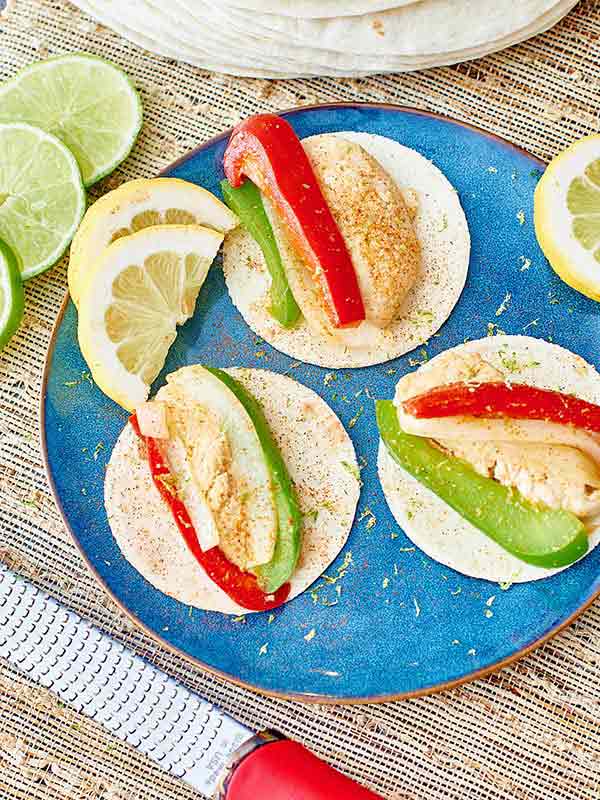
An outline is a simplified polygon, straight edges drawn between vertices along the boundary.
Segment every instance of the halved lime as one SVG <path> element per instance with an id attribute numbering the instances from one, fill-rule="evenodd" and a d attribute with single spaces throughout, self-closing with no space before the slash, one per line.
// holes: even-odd
<path id="1" fill-rule="evenodd" d="M 0 86 L 0 123 L 23 122 L 36 126 L 56 136 L 71 150 L 78 162 L 85 185 L 89 186 L 108 174 L 129 154 L 142 125 L 142 107 L 138 94 L 128 76 L 120 69 L 106 60 L 84 53 L 75 53 L 48 59 L 31 65 Z"/>
<path id="2" fill-rule="evenodd" d="M 0 350 L 6 345 L 18 328 L 23 317 L 24 303 L 24 295 L 23 286 L 17 260 L 8 246 L 0 239 Z"/>
<path id="3" fill-rule="evenodd" d="M 6 241 L 19 260 L 23 280 L 45 271 L 59 260 L 75 234 L 85 211 L 85 192 L 77 162 L 67 147 L 55 137 L 38 128 L 22 123 L 0 125 L 0 238 Z"/>

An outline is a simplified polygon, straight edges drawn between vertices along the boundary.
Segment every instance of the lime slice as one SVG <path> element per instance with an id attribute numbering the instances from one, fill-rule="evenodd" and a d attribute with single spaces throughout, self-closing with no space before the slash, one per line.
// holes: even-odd
<path id="1" fill-rule="evenodd" d="M 38 128 L 22 123 L 0 125 L 0 238 L 4 239 L 17 256 L 24 280 L 45 271 L 58 261 L 68 246 L 76 231 L 85 211 L 85 192 L 77 162 L 67 147 L 55 137 Z"/>
<path id="2" fill-rule="evenodd" d="M 8 246 L 0 239 L 0 350 L 6 345 L 18 328 L 23 317 L 24 303 L 24 292 L 20 272 L 16 258 Z"/>
<path id="3" fill-rule="evenodd" d="M 112 63 L 88 54 L 74 53 L 49 59 L 29 66 L 0 86 L 0 123 L 24 122 L 40 128 L 56 136 L 71 150 L 78 162 L 85 185 L 89 186 L 111 172 L 129 153 L 134 144 L 142 124 L 142 106 L 138 95 L 128 76 Z"/>
<path id="4" fill-rule="evenodd" d="M 175 340 L 177 327 L 192 316 L 200 289 L 225 235 L 210 228 L 190 224 L 152 226 L 116 240 L 102 251 L 88 271 L 79 298 L 78 336 L 81 350 L 96 383 L 102 391 L 126 409 L 132 410 L 147 398 L 151 382 L 155 380 L 163 366 L 170 346 Z"/>
<path id="5" fill-rule="evenodd" d="M 592 135 L 579 140 L 557 156 L 550 164 L 538 184 L 535 195 L 535 224 L 538 241 L 555 272 L 569 285 L 593 299 L 600 301 L 600 135 Z"/>

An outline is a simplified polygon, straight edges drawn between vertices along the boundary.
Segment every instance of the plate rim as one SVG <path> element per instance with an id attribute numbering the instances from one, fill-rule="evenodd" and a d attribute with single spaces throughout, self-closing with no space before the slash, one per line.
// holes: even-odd
<path id="1" fill-rule="evenodd" d="M 437 694 L 495 674 L 535 651 L 568 627 L 600 598 L 600 587 L 568 617 L 531 643 L 521 648 L 505 658 L 451 680 L 444 681 L 421 688 L 397 693 L 389 693 L 357 697 L 345 697 L 332 694 L 285 692 L 265 688 L 207 664 L 166 640 L 128 609 L 124 603 L 107 585 L 88 557 L 69 522 L 56 487 L 49 460 L 46 432 L 46 404 L 50 368 L 56 345 L 58 332 L 70 300 L 70 293 L 66 290 L 49 338 L 41 379 L 39 410 L 40 441 L 45 475 L 56 506 L 64 525 L 89 571 L 119 609 L 139 628 L 158 644 L 197 668 L 219 679 L 266 697 L 311 704 L 342 705 L 360 705 L 401 701 Z M 281 117 L 305 111 L 322 111 L 343 108 L 380 110 L 411 114 L 453 124 L 492 139 L 537 162 L 543 170 L 548 163 L 504 137 L 480 127 L 437 112 L 390 103 L 348 101 L 298 106 L 277 112 Z M 162 177 L 206 149 L 223 141 L 231 135 L 233 126 L 225 131 L 206 140 L 162 169 L 156 177 Z"/>

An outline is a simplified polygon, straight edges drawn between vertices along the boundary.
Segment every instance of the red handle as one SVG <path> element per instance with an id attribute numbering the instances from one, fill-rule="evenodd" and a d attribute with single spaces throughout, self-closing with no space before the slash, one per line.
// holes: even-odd
<path id="1" fill-rule="evenodd" d="M 380 796 L 355 783 L 318 758 L 300 744 L 287 740 L 269 743 L 256 749 L 243 759 L 231 777 L 226 794 L 226 800 L 303 800 L 367 800 L 383 800 Z"/>

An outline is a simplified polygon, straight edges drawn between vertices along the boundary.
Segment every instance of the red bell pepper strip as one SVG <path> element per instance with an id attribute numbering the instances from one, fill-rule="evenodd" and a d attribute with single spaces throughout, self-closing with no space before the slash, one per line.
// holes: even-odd
<path id="1" fill-rule="evenodd" d="M 197 535 L 188 512 L 173 486 L 171 472 L 162 455 L 160 440 L 142 435 L 134 413 L 129 421 L 137 435 L 145 442 L 152 479 L 162 498 L 169 508 L 187 546 L 208 576 L 215 583 L 235 602 L 246 609 L 254 611 L 266 611 L 282 605 L 290 594 L 290 584 L 286 583 L 273 594 L 267 595 L 260 587 L 254 574 L 245 572 L 228 560 L 218 546 L 204 552 L 200 547 Z"/>
<path id="2" fill-rule="evenodd" d="M 438 387 L 403 402 L 402 407 L 406 413 L 416 418 L 436 418 L 460 416 L 469 416 L 481 418 L 491 418 L 508 417 L 514 419 L 538 420 L 577 427 L 600 435 L 600 406 L 568 394 L 527 385 L 499 382 L 477 384 L 456 383 Z"/>
<path id="3" fill-rule="evenodd" d="M 344 240 L 324 197 L 308 157 L 291 125 L 282 118 L 269 113 L 248 118 L 234 129 L 225 152 L 223 163 L 226 177 L 233 188 L 243 185 L 244 177 L 250 178 L 271 202 L 286 225 L 292 247 L 312 271 L 320 286 L 326 301 L 327 313 L 335 327 L 347 327 L 359 324 L 365 319 L 365 311 L 355 270 Z"/>

